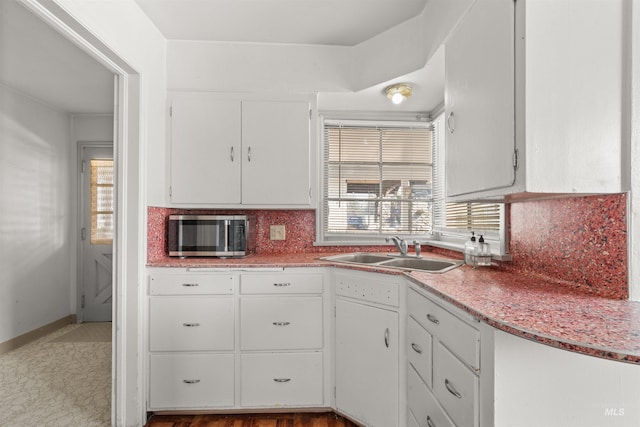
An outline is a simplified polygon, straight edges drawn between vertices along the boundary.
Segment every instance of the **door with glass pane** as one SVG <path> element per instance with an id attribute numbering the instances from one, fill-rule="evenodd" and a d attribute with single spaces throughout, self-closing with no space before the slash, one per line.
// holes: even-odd
<path id="1" fill-rule="evenodd" d="M 114 203 L 115 197 L 113 151 L 112 145 L 107 146 L 84 145 L 81 149 L 81 220 L 80 245 L 81 249 L 80 270 L 80 304 L 79 321 L 111 321 L 112 315 L 112 288 L 114 219 Z"/>

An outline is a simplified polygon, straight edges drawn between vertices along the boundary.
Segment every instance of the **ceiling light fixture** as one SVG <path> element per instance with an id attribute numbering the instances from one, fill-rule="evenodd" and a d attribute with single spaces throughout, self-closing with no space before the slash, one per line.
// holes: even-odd
<path id="1" fill-rule="evenodd" d="M 412 94 L 412 88 L 409 84 L 405 83 L 399 83 L 387 87 L 385 90 L 387 97 L 396 105 L 401 103 Z"/>

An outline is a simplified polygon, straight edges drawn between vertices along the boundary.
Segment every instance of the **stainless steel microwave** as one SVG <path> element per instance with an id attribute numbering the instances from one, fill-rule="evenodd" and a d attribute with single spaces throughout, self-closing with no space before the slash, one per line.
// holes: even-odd
<path id="1" fill-rule="evenodd" d="M 169 256 L 182 257 L 243 257 L 255 251 L 256 233 L 256 222 L 254 216 L 242 215 L 170 215 L 168 223 L 168 248 Z"/>

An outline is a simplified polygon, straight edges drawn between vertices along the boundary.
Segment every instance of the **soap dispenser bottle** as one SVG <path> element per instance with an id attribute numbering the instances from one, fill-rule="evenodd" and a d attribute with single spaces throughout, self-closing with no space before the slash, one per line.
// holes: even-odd
<path id="1" fill-rule="evenodd" d="M 465 263 L 472 266 L 476 267 L 477 257 L 478 245 L 476 241 L 475 233 L 472 231 L 470 240 L 465 243 L 465 248 L 464 255 Z"/>
<path id="2" fill-rule="evenodd" d="M 489 243 L 485 242 L 484 238 L 481 234 L 478 241 L 477 264 L 479 266 L 487 266 L 491 265 L 491 252 Z"/>

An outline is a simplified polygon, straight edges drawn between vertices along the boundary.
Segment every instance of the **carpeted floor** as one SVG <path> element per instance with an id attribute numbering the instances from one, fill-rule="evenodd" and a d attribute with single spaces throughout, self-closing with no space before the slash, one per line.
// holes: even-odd
<path id="1" fill-rule="evenodd" d="M 111 405 L 111 323 L 99 324 L 88 323 L 69 325 L 55 332 L 17 349 L 0 356 L 0 426 L 25 427 L 37 426 L 58 427 L 80 426 L 85 427 L 105 427 L 110 425 Z"/>

